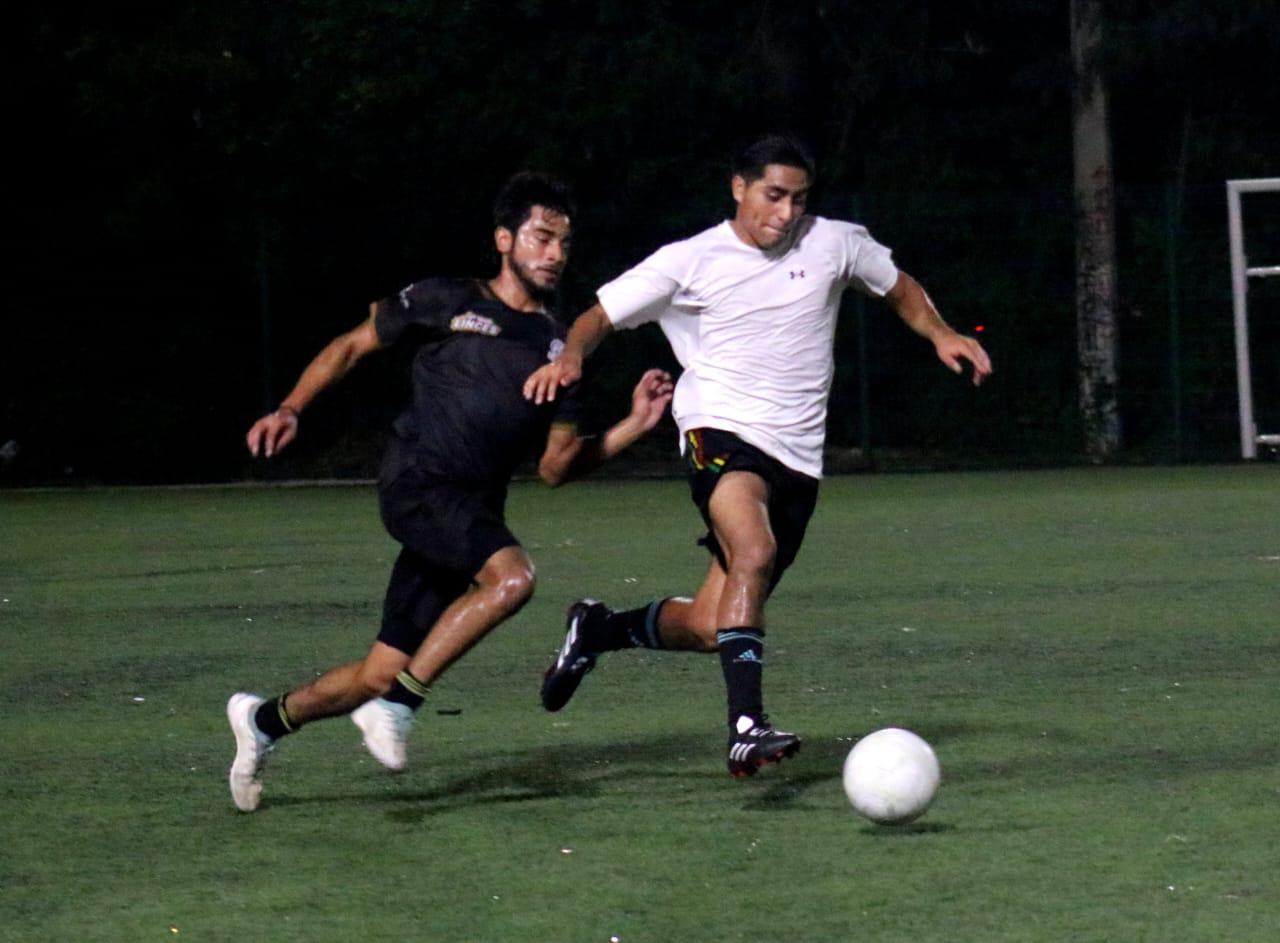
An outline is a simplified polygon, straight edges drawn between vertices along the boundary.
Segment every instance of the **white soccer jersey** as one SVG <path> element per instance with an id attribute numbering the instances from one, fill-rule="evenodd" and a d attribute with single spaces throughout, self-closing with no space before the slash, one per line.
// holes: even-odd
<path id="1" fill-rule="evenodd" d="M 629 328 L 657 320 L 684 370 L 677 385 L 671 411 L 681 432 L 681 449 L 686 431 L 706 426 L 732 432 L 794 470 L 820 478 L 827 404 L 834 369 L 833 340 L 841 293 L 850 285 L 880 297 L 894 287 L 899 275 L 889 250 L 871 238 L 864 226 L 806 215 L 782 245 L 767 252 L 741 242 L 727 221 L 691 238 L 664 246 L 638 265 L 600 288 L 597 297 L 614 327 Z"/>

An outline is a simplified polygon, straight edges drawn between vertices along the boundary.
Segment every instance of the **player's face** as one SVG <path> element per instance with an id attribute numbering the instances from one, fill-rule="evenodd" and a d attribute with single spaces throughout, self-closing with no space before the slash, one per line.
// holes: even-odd
<path id="1" fill-rule="evenodd" d="M 571 222 L 569 216 L 537 204 L 515 233 L 511 234 L 505 229 L 499 231 L 499 249 L 511 271 L 533 297 L 543 299 L 553 294 L 568 260 L 571 243 Z"/>
<path id="2" fill-rule="evenodd" d="M 804 214 L 808 193 L 811 183 L 806 170 L 781 164 L 770 164 L 765 167 L 763 176 L 748 183 L 742 176 L 735 176 L 732 181 L 732 192 L 737 205 L 735 217 L 731 224 L 738 236 L 746 243 L 765 250 L 772 248 L 782 242 Z"/>

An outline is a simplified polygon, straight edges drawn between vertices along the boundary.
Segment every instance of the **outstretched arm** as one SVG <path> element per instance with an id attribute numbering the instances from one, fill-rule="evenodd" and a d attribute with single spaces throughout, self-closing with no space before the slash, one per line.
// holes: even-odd
<path id="1" fill-rule="evenodd" d="M 247 434 L 246 440 L 250 452 L 255 456 L 271 457 L 290 443 L 297 435 L 300 414 L 317 395 L 340 380 L 365 356 L 381 346 L 374 324 L 374 308 L 371 304 L 369 319 L 354 329 L 335 338 L 307 366 L 292 390 L 276 410 L 256 421 Z"/>
<path id="2" fill-rule="evenodd" d="M 973 366 L 973 384 L 979 386 L 992 371 L 992 365 L 986 352 L 975 339 L 959 334 L 943 320 L 922 286 L 906 272 L 900 272 L 896 284 L 884 297 L 907 326 L 933 343 L 939 359 L 956 374 L 963 371 L 962 360 L 966 360 Z"/>
<path id="3" fill-rule="evenodd" d="M 674 385 L 670 374 L 658 369 L 650 369 L 644 373 L 632 393 L 632 408 L 629 415 L 598 437 L 585 438 L 578 435 L 574 426 L 554 425 L 549 434 L 545 451 L 539 463 L 539 475 L 548 485 L 555 487 L 586 474 L 602 463 L 614 457 L 648 432 L 658 423 L 673 395 Z"/>
<path id="4" fill-rule="evenodd" d="M 554 400 L 560 387 L 569 385 L 581 378 L 584 361 L 612 330 L 612 325 L 603 307 L 598 303 L 576 318 L 567 335 L 563 352 L 557 360 L 538 369 L 525 381 L 524 396 L 538 404 Z"/>

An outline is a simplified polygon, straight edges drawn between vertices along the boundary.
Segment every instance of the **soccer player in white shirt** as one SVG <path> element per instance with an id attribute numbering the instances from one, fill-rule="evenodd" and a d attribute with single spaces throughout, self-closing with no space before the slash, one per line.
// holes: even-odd
<path id="1" fill-rule="evenodd" d="M 796 555 L 815 502 L 821 472 L 827 402 L 833 373 L 833 341 L 841 294 L 849 286 L 884 300 L 914 332 L 931 341 L 940 360 L 957 374 L 968 361 L 975 386 L 991 373 L 991 362 L 980 344 L 947 326 L 918 282 L 895 267 L 889 251 L 858 225 L 804 214 L 815 164 L 803 144 L 785 135 L 770 135 L 748 146 L 735 160 L 730 185 L 737 207 L 733 218 L 690 238 L 666 246 L 597 291 L 598 302 L 575 320 L 560 358 L 533 373 L 525 385 L 525 396 L 540 404 L 580 377 L 583 361 L 612 330 L 657 321 L 683 368 L 672 406 L 688 467 L 693 498 L 709 528 L 703 542 L 714 555 L 701 587 L 693 598 L 670 597 L 625 613 L 589 599 L 570 606 L 564 645 L 543 679 L 542 700 L 548 711 L 563 708 L 602 652 L 634 647 L 719 653 L 726 684 L 729 712 L 728 769 L 733 776 L 752 776 L 759 767 L 795 754 L 800 737 L 772 727 L 764 713 L 761 681 L 766 600 Z"/>

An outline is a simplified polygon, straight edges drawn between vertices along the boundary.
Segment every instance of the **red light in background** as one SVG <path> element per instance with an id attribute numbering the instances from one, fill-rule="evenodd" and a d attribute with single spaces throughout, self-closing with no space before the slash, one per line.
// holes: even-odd
<path id="1" fill-rule="evenodd" d="M 984 325 L 976 325 L 974 329 L 975 333 L 982 333 L 986 330 Z"/>

